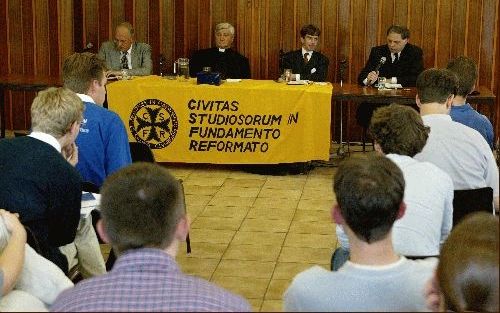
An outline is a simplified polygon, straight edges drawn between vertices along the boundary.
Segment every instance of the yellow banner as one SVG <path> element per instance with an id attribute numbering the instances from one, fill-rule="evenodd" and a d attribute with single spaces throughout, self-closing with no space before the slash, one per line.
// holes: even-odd
<path id="1" fill-rule="evenodd" d="M 124 122 L 128 132 L 130 141 L 144 141 L 151 147 L 158 162 L 212 163 L 219 164 L 266 164 L 287 163 L 329 159 L 330 137 L 330 120 L 332 85 L 288 85 L 268 80 L 245 80 L 233 83 L 225 82 L 219 86 L 205 85 L 197 85 L 195 78 L 188 81 L 170 80 L 156 76 L 148 76 L 110 83 L 107 87 L 109 109 L 117 113 Z"/>

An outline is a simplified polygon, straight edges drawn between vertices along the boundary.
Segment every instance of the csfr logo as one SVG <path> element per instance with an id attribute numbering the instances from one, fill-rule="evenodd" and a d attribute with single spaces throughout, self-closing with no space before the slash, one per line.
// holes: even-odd
<path id="1" fill-rule="evenodd" d="M 167 147 L 173 140 L 177 134 L 178 126 L 178 121 L 174 110 L 169 105 L 158 99 L 147 99 L 138 103 L 133 109 L 129 119 L 129 127 L 132 134 L 137 141 L 146 143 L 153 149 L 159 149 Z"/>

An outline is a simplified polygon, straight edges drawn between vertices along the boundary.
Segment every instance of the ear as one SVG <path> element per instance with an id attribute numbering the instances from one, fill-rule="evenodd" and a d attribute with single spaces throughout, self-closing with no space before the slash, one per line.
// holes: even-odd
<path id="1" fill-rule="evenodd" d="M 399 219 L 403 217 L 405 213 L 406 209 L 406 205 L 404 201 L 402 201 L 399 207 L 396 219 Z"/>
<path id="2" fill-rule="evenodd" d="M 445 106 L 446 104 L 446 108 L 449 112 L 451 109 L 451 108 L 455 94 L 454 96 L 453 94 L 449 96 L 446 101 Z"/>
<path id="3" fill-rule="evenodd" d="M 419 94 L 416 94 L 415 99 L 417 105 L 420 109 L 421 103 L 420 99 L 418 95 Z"/>
<path id="4" fill-rule="evenodd" d="M 380 145 L 375 141 L 374 146 L 375 151 L 381 154 L 385 154 L 384 153 Z"/>
<path id="5" fill-rule="evenodd" d="M 335 203 L 331 210 L 331 214 L 332 220 L 335 224 L 340 225 L 346 224 L 345 223 L 344 219 L 341 213 L 339 205 L 337 203 Z"/>
<path id="6" fill-rule="evenodd" d="M 110 240 L 105 228 L 105 226 L 102 218 L 97 221 L 96 226 L 97 232 L 101 239 L 106 243 L 110 243 Z"/>
<path id="7" fill-rule="evenodd" d="M 174 235 L 177 240 L 182 241 L 186 240 L 186 238 L 189 232 L 190 226 L 189 216 L 185 215 L 181 217 L 177 225 L 176 226 L 175 235 Z"/>

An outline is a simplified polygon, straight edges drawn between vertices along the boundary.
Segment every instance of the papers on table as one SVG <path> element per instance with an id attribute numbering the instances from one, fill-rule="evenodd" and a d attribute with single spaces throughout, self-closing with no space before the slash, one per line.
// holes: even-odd
<path id="1" fill-rule="evenodd" d="M 86 192 L 82 192 L 81 213 L 81 217 L 86 217 L 90 214 L 92 210 L 97 209 L 99 208 L 100 200 L 101 195 L 99 194 Z"/>
<path id="2" fill-rule="evenodd" d="M 385 83 L 385 88 L 390 89 L 402 88 L 402 85 L 400 84 Z"/>
<path id="3" fill-rule="evenodd" d="M 307 80 L 300 80 L 296 81 L 290 81 L 286 84 L 291 85 L 308 85 L 309 83 L 309 81 Z"/>

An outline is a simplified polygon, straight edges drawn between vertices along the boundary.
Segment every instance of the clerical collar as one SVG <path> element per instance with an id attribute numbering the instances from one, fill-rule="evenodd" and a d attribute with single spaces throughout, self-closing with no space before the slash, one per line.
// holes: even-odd
<path id="1" fill-rule="evenodd" d="M 218 48 L 219 52 L 225 52 L 226 49 L 222 48 Z"/>

